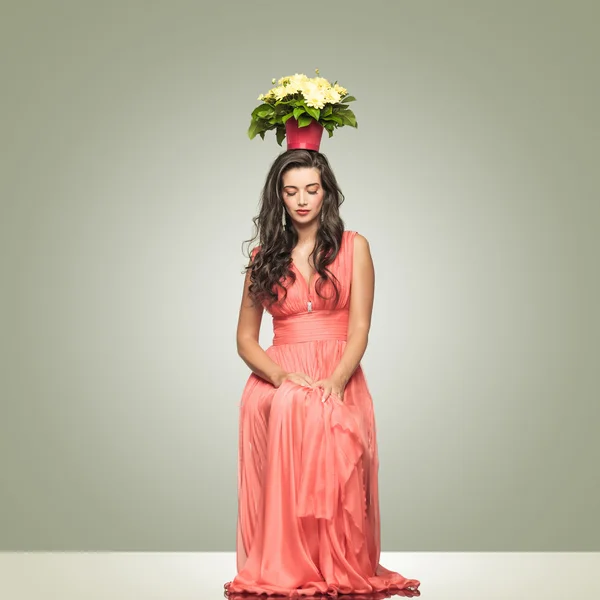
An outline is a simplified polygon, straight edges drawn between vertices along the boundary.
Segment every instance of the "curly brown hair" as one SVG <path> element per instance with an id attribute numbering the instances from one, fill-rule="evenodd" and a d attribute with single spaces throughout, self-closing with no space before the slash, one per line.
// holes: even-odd
<path id="1" fill-rule="evenodd" d="M 284 290 L 283 301 L 287 295 L 287 288 L 282 283 L 281 279 L 289 277 L 295 282 L 296 274 L 291 268 L 291 253 L 298 241 L 298 236 L 294 227 L 290 225 L 290 220 L 284 205 L 282 191 L 283 175 L 291 168 L 315 168 L 319 171 L 324 195 L 314 249 L 310 256 L 315 256 L 314 263 L 318 275 L 315 292 L 323 299 L 322 289 L 328 279 L 332 281 L 337 304 L 340 295 L 336 277 L 328 268 L 338 255 L 343 238 L 344 224 L 339 212 L 339 207 L 344 202 L 344 197 L 326 156 L 318 151 L 303 149 L 291 149 L 283 152 L 275 160 L 270 168 L 260 197 L 259 214 L 252 219 L 256 235 L 242 243 L 251 243 L 258 238 L 259 246 L 247 254 L 250 261 L 243 271 L 251 270 L 250 279 L 249 294 L 254 302 L 270 305 L 278 300 L 276 285 Z M 284 215 L 286 220 L 286 228 L 282 228 Z M 259 249 L 251 260 L 252 252 Z"/>

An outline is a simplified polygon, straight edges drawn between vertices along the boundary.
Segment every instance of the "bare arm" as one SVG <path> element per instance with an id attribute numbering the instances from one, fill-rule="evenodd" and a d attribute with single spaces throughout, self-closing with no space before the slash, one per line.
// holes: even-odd
<path id="1" fill-rule="evenodd" d="M 237 329 L 237 350 L 239 355 L 254 373 L 277 387 L 281 384 L 286 374 L 284 370 L 268 356 L 259 344 L 259 335 L 264 309 L 259 303 L 255 305 L 249 295 L 248 290 L 250 283 L 250 271 L 248 270 L 245 278 Z"/>
<path id="2" fill-rule="evenodd" d="M 354 238 L 354 249 L 349 321 L 347 343 L 342 356 L 331 377 L 341 382 L 344 387 L 359 364 L 367 348 L 374 297 L 375 274 L 369 244 L 366 238 L 359 233 Z"/>

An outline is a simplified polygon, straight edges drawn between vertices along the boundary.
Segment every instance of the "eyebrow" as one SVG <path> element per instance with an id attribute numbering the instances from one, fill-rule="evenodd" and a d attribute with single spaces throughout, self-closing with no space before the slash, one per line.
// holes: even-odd
<path id="1" fill-rule="evenodd" d="M 314 185 L 319 185 L 318 181 L 313 183 L 308 184 L 304 187 L 308 187 Z M 283 189 L 287 188 L 291 188 L 298 189 L 297 186 L 289 185 L 283 187 L 285 188 Z"/>

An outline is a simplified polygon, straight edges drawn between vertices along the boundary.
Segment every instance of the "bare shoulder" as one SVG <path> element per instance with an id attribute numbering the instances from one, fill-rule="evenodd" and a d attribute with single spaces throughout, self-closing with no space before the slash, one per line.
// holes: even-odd
<path id="1" fill-rule="evenodd" d="M 353 247 L 354 251 L 354 258 L 360 260 L 367 260 L 370 256 L 370 245 L 368 239 L 363 235 L 357 232 L 354 236 L 354 243 Z"/>
<path id="2" fill-rule="evenodd" d="M 363 235 L 357 232 L 356 232 L 354 236 L 354 247 L 355 249 L 359 248 L 368 249 L 369 245 L 367 238 Z"/>

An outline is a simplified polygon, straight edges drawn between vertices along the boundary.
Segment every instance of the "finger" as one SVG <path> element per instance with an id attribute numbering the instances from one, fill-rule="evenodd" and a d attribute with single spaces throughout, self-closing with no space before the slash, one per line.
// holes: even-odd
<path id="1" fill-rule="evenodd" d="M 330 394 L 330 390 L 326 389 L 325 389 L 323 394 L 322 397 L 322 401 L 324 404 L 328 398 Z"/>
<path id="2" fill-rule="evenodd" d="M 295 373 L 294 376 L 294 382 L 298 385 L 304 386 L 308 383 L 306 381 L 303 373 Z"/>

